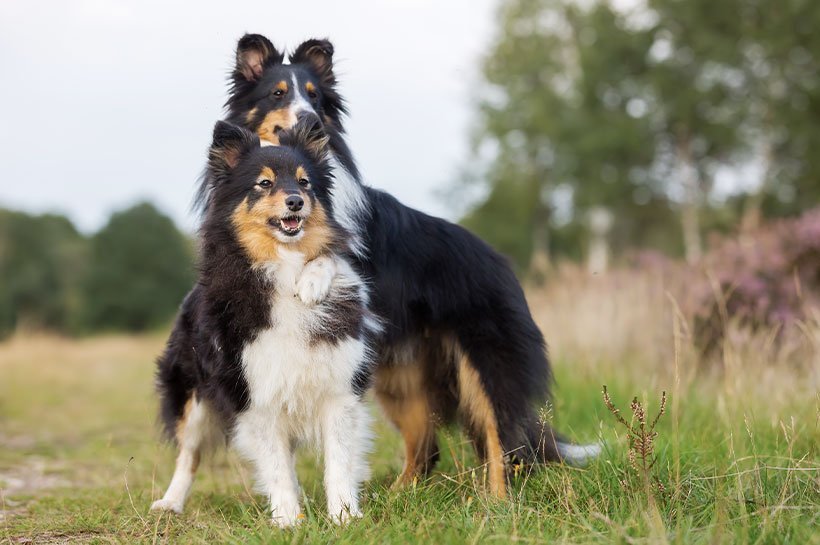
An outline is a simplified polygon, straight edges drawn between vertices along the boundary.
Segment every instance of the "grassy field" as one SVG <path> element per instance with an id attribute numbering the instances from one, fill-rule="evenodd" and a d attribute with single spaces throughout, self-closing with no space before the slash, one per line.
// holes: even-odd
<path id="1" fill-rule="evenodd" d="M 466 440 L 455 431 L 445 432 L 443 461 L 430 479 L 398 492 L 389 489 L 403 462 L 399 436 L 379 419 L 376 448 L 372 456 L 373 478 L 363 491 L 365 518 L 343 528 L 333 527 L 325 517 L 319 462 L 308 453 L 300 457 L 299 473 L 306 497 L 306 522 L 294 531 L 281 531 L 268 526 L 264 502 L 250 491 L 250 476 L 233 455 L 222 453 L 204 462 L 184 516 L 148 513 L 150 502 L 160 496 L 171 475 L 174 452 L 159 442 L 152 385 L 153 360 L 164 340 L 161 334 L 141 337 L 110 336 L 77 341 L 48 337 L 19 336 L 0 345 L 0 542 L 17 543 L 327 543 L 820 543 L 820 460 L 818 456 L 820 413 L 816 363 L 789 367 L 787 363 L 745 361 L 742 351 L 728 355 L 720 373 L 697 370 L 670 322 L 663 322 L 670 338 L 656 338 L 646 329 L 640 337 L 667 347 L 659 353 L 623 338 L 616 327 L 608 343 L 597 336 L 589 343 L 574 343 L 571 326 L 595 333 L 594 323 L 579 324 L 546 310 L 537 313 L 539 321 L 552 336 L 557 382 L 555 405 L 545 411 L 559 429 L 582 441 L 604 440 L 604 456 L 585 470 L 559 466 L 534 469 L 514 477 L 511 501 L 496 502 L 483 495 L 483 475 Z M 632 396 L 638 396 L 653 419 L 663 390 L 669 395 L 666 413 L 660 418 L 654 443 L 655 467 L 643 471 L 640 456 L 631 459 L 625 429 L 607 409 L 600 394 L 604 384 L 628 421 Z M 591 313 L 617 323 L 620 310 L 603 308 Z M 572 301 L 574 318 L 584 313 L 584 302 Z M 631 330 L 640 325 L 624 318 L 618 327 Z M 534 297 L 536 309 L 548 308 Z"/>

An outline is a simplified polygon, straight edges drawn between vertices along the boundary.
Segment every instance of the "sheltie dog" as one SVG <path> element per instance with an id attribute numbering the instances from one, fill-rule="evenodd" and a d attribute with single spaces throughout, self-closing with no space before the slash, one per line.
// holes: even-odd
<path id="1" fill-rule="evenodd" d="M 510 462 L 560 461 L 580 465 L 599 453 L 598 445 L 578 446 L 564 441 L 538 415 L 538 407 L 549 401 L 551 376 L 544 337 L 532 319 L 524 294 L 506 259 L 464 228 L 405 206 L 388 194 L 364 185 L 344 137 L 345 104 L 339 93 L 333 67 L 333 45 L 327 40 L 311 39 L 299 45 L 287 59 L 266 37 L 254 34 L 239 39 L 227 105 L 227 119 L 256 133 L 264 141 L 276 144 L 301 115 L 318 116 L 329 137 L 330 159 L 335 169 L 335 184 L 330 196 L 333 218 L 349 234 L 348 247 L 356 268 L 372 285 L 372 310 L 384 320 L 385 328 L 376 341 L 375 395 L 390 420 L 396 425 L 405 442 L 405 465 L 397 483 L 406 483 L 430 471 L 439 456 L 436 434 L 438 426 L 458 419 L 471 437 L 486 467 L 491 493 L 504 498 Z M 206 178 L 197 200 L 207 202 L 210 189 Z M 414 153 L 411 160 L 423 160 L 423 154 Z"/>
<path id="2" fill-rule="evenodd" d="M 344 256 L 347 236 L 334 219 L 333 180 L 328 157 L 328 139 L 318 124 L 303 123 L 279 134 L 279 146 L 261 146 L 257 135 L 223 121 L 216 124 L 206 172 L 210 185 L 201 232 L 200 274 L 195 287 L 186 297 L 166 347 L 156 366 L 164 427 L 180 448 L 173 478 L 163 498 L 153 503 L 152 509 L 181 512 L 204 448 L 223 437 L 255 468 L 260 489 L 269 499 L 273 523 L 285 527 L 295 524 L 300 516 L 299 491 L 294 468 L 294 447 L 303 442 L 322 447 L 325 464 L 324 480 L 329 516 L 338 523 L 360 515 L 358 489 L 368 473 L 369 415 L 362 398 L 371 378 L 371 343 L 380 326 L 368 307 L 368 287 Z"/>

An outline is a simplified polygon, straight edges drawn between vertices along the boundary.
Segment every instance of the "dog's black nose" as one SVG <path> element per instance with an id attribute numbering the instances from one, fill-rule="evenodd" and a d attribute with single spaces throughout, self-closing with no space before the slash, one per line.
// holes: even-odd
<path id="1" fill-rule="evenodd" d="M 288 209 L 295 212 L 300 211 L 304 205 L 304 201 L 302 197 L 298 195 L 291 195 L 286 198 L 285 203 Z"/>

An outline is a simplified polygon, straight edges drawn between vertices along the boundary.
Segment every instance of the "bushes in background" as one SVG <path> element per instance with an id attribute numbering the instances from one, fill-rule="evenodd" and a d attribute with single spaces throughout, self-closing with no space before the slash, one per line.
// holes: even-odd
<path id="1" fill-rule="evenodd" d="M 86 242 L 67 218 L 51 214 L 34 217 L 23 213 L 0 210 L 0 335 L 7 333 L 19 326 L 31 328 L 76 331 L 80 325 L 78 321 L 80 301 L 78 286 L 86 265 Z"/>
<path id="2" fill-rule="evenodd" d="M 742 236 L 717 240 L 703 262 L 705 273 L 692 285 L 696 336 L 705 348 L 712 347 L 723 338 L 730 322 L 751 330 L 763 327 L 775 328 L 779 335 L 806 320 L 811 308 L 820 309 L 820 207 L 794 219 L 778 221 Z"/>
<path id="3" fill-rule="evenodd" d="M 34 216 L 22 213 L 0 210 L 0 337 L 6 336 L 16 329 L 43 329 L 72 334 L 110 330 L 140 331 L 158 326 L 170 320 L 193 280 L 193 254 L 190 241 L 177 229 L 171 220 L 150 204 L 144 203 L 114 214 L 106 226 L 90 238 L 79 233 L 67 218 L 56 215 Z"/>

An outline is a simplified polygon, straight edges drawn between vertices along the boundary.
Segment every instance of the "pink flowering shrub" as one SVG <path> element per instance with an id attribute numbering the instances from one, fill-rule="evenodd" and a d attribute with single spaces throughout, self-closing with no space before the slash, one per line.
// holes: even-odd
<path id="1" fill-rule="evenodd" d="M 798 218 L 774 222 L 753 233 L 719 241 L 708 253 L 702 265 L 705 274 L 692 284 L 689 300 L 692 301 L 696 338 L 703 349 L 713 348 L 725 336 L 728 324 L 735 324 L 754 331 L 762 327 L 775 328 L 778 337 L 809 317 L 809 313 L 820 308 L 820 207 Z"/>

